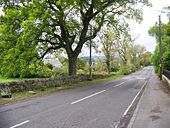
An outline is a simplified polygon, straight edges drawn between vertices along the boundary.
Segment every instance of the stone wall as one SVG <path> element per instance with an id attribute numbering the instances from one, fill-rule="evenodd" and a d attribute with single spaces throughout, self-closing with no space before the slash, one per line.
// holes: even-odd
<path id="1" fill-rule="evenodd" d="M 82 81 L 86 81 L 88 79 L 88 75 L 80 75 L 76 76 L 72 76 L 56 78 L 44 78 L 32 80 L 27 80 L 11 82 L 4 83 L 0 83 L 0 89 L 7 87 L 9 87 L 12 91 L 13 92 L 17 92 L 33 90 L 38 89 L 42 87 L 57 87 L 61 86 L 65 84 L 74 83 Z M 109 77 L 112 75 L 93 75 L 93 78 L 95 79 Z"/>

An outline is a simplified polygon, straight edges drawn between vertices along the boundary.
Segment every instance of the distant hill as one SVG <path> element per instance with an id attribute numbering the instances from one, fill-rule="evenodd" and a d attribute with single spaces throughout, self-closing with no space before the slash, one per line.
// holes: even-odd
<path id="1" fill-rule="evenodd" d="M 92 56 L 92 62 L 103 61 L 105 60 L 105 56 L 100 56 L 94 55 L 96 56 Z M 86 60 L 88 63 L 89 59 L 89 56 L 84 56 L 86 57 L 80 57 L 80 59 Z"/>

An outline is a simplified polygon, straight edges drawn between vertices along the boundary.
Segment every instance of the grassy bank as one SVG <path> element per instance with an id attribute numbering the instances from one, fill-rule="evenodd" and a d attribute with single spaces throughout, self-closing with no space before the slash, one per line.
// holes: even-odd
<path id="1" fill-rule="evenodd" d="M 0 75 L 0 81 L 1 83 L 6 82 L 12 82 L 17 81 L 28 80 L 39 79 L 37 78 L 9 78 L 1 77 Z"/>
<path id="2" fill-rule="evenodd" d="M 0 77 L 0 82 L 9 82 L 22 80 L 23 79 L 15 78 L 17 79 L 13 78 L 10 78 Z"/>
<path id="3" fill-rule="evenodd" d="M 115 79 L 123 77 L 123 75 L 119 75 L 117 74 L 113 76 L 108 78 L 103 79 L 99 79 L 91 81 L 85 81 L 72 84 L 70 84 L 62 85 L 62 87 L 58 87 L 42 88 L 37 90 L 33 90 L 37 93 L 35 94 L 31 94 L 27 91 L 15 93 L 12 94 L 12 98 L 10 99 L 6 99 L 0 98 L 0 105 L 4 105 L 13 103 L 24 100 L 28 100 L 36 97 L 45 96 L 55 93 L 59 91 L 62 91 L 67 89 L 71 89 L 79 87 L 86 86 L 97 83 L 104 82 L 106 81 Z M 4 82 L 17 81 L 21 79 L 8 79 L 10 80 L 4 79 L 0 79 L 1 80 L 3 80 Z"/>

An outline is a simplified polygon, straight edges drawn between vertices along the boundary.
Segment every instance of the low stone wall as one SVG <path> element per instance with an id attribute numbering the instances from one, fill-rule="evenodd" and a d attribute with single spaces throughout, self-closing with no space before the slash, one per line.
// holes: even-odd
<path id="1" fill-rule="evenodd" d="M 72 76 L 56 78 L 46 78 L 31 80 L 25 80 L 16 82 L 0 83 L 0 89 L 8 87 L 13 91 L 11 92 L 17 92 L 33 90 L 38 89 L 44 87 L 57 87 L 61 86 L 65 84 L 74 83 L 82 81 L 86 81 L 88 79 L 88 75 L 79 75 L 75 76 Z M 110 75 L 93 75 L 94 80 L 95 79 L 100 78 L 104 78 L 112 76 Z"/>

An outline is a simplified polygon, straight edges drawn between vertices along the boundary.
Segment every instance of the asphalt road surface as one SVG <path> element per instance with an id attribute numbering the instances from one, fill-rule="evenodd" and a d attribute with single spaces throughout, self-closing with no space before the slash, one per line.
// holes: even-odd
<path id="1" fill-rule="evenodd" d="M 141 88 L 148 79 L 153 69 L 152 67 L 147 67 L 142 70 L 132 74 L 120 79 L 104 82 L 99 84 L 95 84 L 75 89 L 67 90 L 48 96 L 37 98 L 27 101 L 17 103 L 12 105 L 4 106 L 0 108 L 0 128 L 114 128 L 117 123 L 125 112 Z"/>

